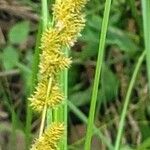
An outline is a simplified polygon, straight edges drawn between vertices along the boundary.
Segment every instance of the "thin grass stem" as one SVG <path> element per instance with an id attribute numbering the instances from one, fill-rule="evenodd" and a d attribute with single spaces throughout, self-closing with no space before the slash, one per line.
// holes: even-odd
<path id="1" fill-rule="evenodd" d="M 31 79 L 30 93 L 31 95 L 34 90 L 37 83 L 37 78 L 39 67 L 38 69 L 39 62 L 39 58 L 40 50 L 39 45 L 40 47 L 40 42 L 42 30 L 44 30 L 44 27 L 45 29 L 47 23 L 47 19 L 48 15 L 47 16 L 47 11 L 44 10 L 47 10 L 47 0 L 43 0 L 41 1 L 42 5 L 42 18 L 46 18 L 41 20 L 43 21 L 40 21 L 38 31 L 36 43 L 35 52 L 33 58 L 32 74 Z M 27 110 L 26 121 L 26 149 L 29 149 L 30 141 L 31 141 L 30 139 L 31 127 L 32 117 L 32 113 L 31 109 L 29 105 L 29 103 L 27 100 L 27 108 L 26 112 Z"/>
<path id="2" fill-rule="evenodd" d="M 68 69 L 65 69 L 63 72 L 63 76 L 62 85 L 64 85 L 63 90 L 65 98 L 65 102 L 63 110 L 64 120 L 63 120 L 65 125 L 65 129 L 64 144 L 64 150 L 67 150 L 67 131 L 68 117 L 68 110 L 67 106 L 68 92 Z M 65 48 L 64 53 L 67 58 L 68 56 L 68 48 Z"/>
<path id="3" fill-rule="evenodd" d="M 42 22 L 43 30 L 45 30 L 47 26 L 48 22 L 48 9 L 47 0 L 42 0 L 41 3 L 42 1 L 41 5 L 42 3 Z"/>
<path id="4" fill-rule="evenodd" d="M 98 58 L 96 68 L 95 76 L 94 80 L 94 84 L 92 93 L 92 97 L 91 102 L 89 115 L 87 131 L 86 136 L 85 145 L 84 149 L 86 150 L 90 150 L 91 148 L 91 142 L 93 130 L 91 129 L 93 129 L 94 119 L 96 107 L 96 103 L 97 99 L 98 89 L 100 77 L 102 65 L 104 53 L 104 49 L 106 37 L 107 30 L 109 18 L 110 9 L 111 5 L 111 0 L 106 0 L 105 5 L 104 16 L 103 18 L 101 32 L 99 46 Z"/>
<path id="5" fill-rule="evenodd" d="M 30 93 L 28 94 L 32 94 L 37 83 L 37 79 L 38 69 L 39 60 L 40 48 L 39 49 L 41 35 L 42 29 L 41 22 L 39 25 L 37 37 L 35 51 L 33 58 L 32 73 L 31 78 Z M 26 121 L 26 145 L 27 149 L 30 143 L 30 137 L 31 127 L 32 117 L 32 113 L 31 109 L 29 105 L 29 103 L 27 100 L 27 108 L 26 112 L 27 110 Z"/>
<path id="6" fill-rule="evenodd" d="M 62 122 L 65 124 L 65 131 L 64 135 L 63 142 L 62 141 L 59 145 L 60 149 L 65 150 L 67 150 L 67 131 L 68 115 L 67 101 L 68 97 L 68 69 L 65 69 L 65 70 L 61 72 L 60 77 L 60 83 L 62 90 L 62 91 L 64 94 L 64 99 L 65 97 L 63 105 L 60 106 L 59 109 L 54 110 L 54 114 L 55 116 L 53 117 L 57 119 L 53 121 L 57 121 Z M 68 57 L 68 48 L 63 48 L 63 52 L 66 57 Z"/>
<path id="7" fill-rule="evenodd" d="M 145 46 L 146 54 L 147 69 L 148 75 L 148 80 L 149 94 L 150 96 L 150 0 L 142 0 L 142 7 L 143 19 L 144 35 Z"/>
<path id="8" fill-rule="evenodd" d="M 138 72 L 143 61 L 146 53 L 146 51 L 144 51 L 139 58 L 134 71 L 130 82 L 129 85 L 125 99 L 124 106 L 123 104 L 123 109 L 121 115 L 120 123 L 119 124 L 117 136 L 115 144 L 115 150 L 119 150 L 120 149 L 120 145 L 123 132 L 123 129 L 125 124 L 125 120 L 127 112 L 127 110 L 129 103 L 132 92 L 136 79 Z"/>

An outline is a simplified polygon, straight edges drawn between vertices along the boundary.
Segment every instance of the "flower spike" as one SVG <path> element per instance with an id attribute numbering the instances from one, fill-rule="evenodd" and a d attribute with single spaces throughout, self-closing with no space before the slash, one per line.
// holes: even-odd
<path id="1" fill-rule="evenodd" d="M 61 123 L 53 123 L 51 126 L 46 129 L 44 133 L 39 139 L 35 140 L 35 142 L 32 147 L 31 150 L 57 150 L 57 145 L 64 132 L 64 125 Z"/>

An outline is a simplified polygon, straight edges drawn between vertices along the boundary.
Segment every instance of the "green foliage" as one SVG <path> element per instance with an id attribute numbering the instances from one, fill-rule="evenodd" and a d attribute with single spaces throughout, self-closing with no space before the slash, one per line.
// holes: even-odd
<path id="1" fill-rule="evenodd" d="M 10 43 L 15 44 L 19 44 L 25 41 L 25 39 L 26 41 L 28 36 L 29 30 L 29 22 L 25 21 L 21 22 L 20 22 L 14 25 L 10 30 L 8 36 Z"/>
<path id="2" fill-rule="evenodd" d="M 80 106 L 82 106 L 88 103 L 90 99 L 88 98 L 90 98 L 92 89 L 90 88 L 87 89 L 83 91 L 79 91 L 72 94 L 71 95 L 69 98 L 72 102 L 73 104 L 79 107 Z"/>
<path id="3" fill-rule="evenodd" d="M 109 45 L 114 44 L 112 45 L 116 45 L 118 46 L 120 50 L 124 51 L 129 54 L 133 56 L 139 49 L 136 42 L 135 43 L 135 39 L 134 38 L 133 40 L 131 35 L 129 36 L 130 35 L 126 32 L 122 30 L 115 27 L 110 27 L 108 33 L 108 37 L 107 42 Z"/>
<path id="4" fill-rule="evenodd" d="M 122 150 L 135 150 L 131 148 L 127 145 L 125 146 L 123 146 L 119 149 Z"/>
<path id="5" fill-rule="evenodd" d="M 108 102 L 113 100 L 117 98 L 118 94 L 119 82 L 115 74 L 105 65 L 103 65 L 102 72 L 101 84 L 102 88 L 101 87 L 102 91 L 100 91 L 100 94 L 102 95 L 101 99 L 102 97 L 103 102 Z"/>
<path id="6" fill-rule="evenodd" d="M 7 70 L 11 69 L 15 67 L 19 61 L 19 55 L 17 51 L 14 47 L 10 46 L 7 46 L 3 51 L 2 55 L 2 59 L 3 63 L 5 69 Z"/>
<path id="7" fill-rule="evenodd" d="M 98 100 L 104 102 L 108 102 L 116 99 L 118 94 L 119 82 L 115 74 L 110 70 L 106 64 L 104 64 L 102 69 L 102 73 L 101 88 L 99 89 L 98 96 Z M 78 84 L 80 85 L 76 85 L 78 86 L 73 88 L 78 88 L 73 92 L 72 93 L 69 98 L 72 102 L 75 105 L 79 107 L 80 106 L 84 106 L 84 105 L 89 103 L 91 95 L 92 88 L 91 86 L 85 89 L 86 90 L 81 90 L 82 85 Z M 73 79 L 74 79 L 79 76 L 77 74 L 76 77 L 72 78 Z M 77 71 L 73 71 L 76 73 L 77 73 Z M 72 73 L 71 74 L 72 76 Z"/>
<path id="8" fill-rule="evenodd" d="M 118 50 L 124 51 L 129 54 L 131 55 L 135 55 L 138 51 L 139 49 L 138 44 L 138 36 L 123 30 L 115 24 L 118 19 L 118 22 L 120 18 L 119 18 L 121 14 L 118 14 L 117 17 L 115 13 L 114 15 L 110 17 L 110 20 L 107 35 L 106 44 L 109 45 L 115 45 L 120 49 Z M 83 33 L 84 37 L 80 38 L 83 43 L 86 43 L 83 48 L 83 50 L 80 55 L 81 59 L 87 59 L 90 57 L 96 56 L 97 55 L 98 47 L 99 32 L 100 32 L 99 24 L 101 24 L 102 19 L 99 15 L 95 14 L 94 16 L 93 14 L 87 16 L 87 21 L 86 26 Z"/>
<path id="9" fill-rule="evenodd" d="M 150 11 L 146 11 L 149 5 L 145 5 L 143 13 L 144 18 L 145 38 L 143 33 L 141 16 L 142 14 L 140 0 L 129 0 L 129 2 L 124 0 L 115 0 L 112 4 L 110 17 L 106 41 L 105 52 L 104 65 L 102 66 L 101 79 L 99 86 L 97 104 L 103 103 L 102 107 L 97 106 L 96 122 L 99 117 L 104 119 L 98 120 L 98 126 L 106 125 L 106 130 L 112 137 L 112 143 L 115 143 L 115 139 L 118 121 L 117 121 L 120 115 L 120 111 L 123 107 L 124 97 L 127 91 L 130 79 L 133 72 L 132 68 L 136 65 L 137 59 L 144 48 L 144 43 L 146 39 L 145 47 L 149 47 L 148 36 L 148 30 L 149 26 L 148 23 L 150 19 L 146 19 L 147 15 Z M 74 112 L 73 107 L 75 107 L 78 111 L 77 116 L 79 119 L 83 115 L 83 121 L 86 117 L 86 124 L 88 114 L 84 114 L 78 109 L 79 107 L 86 108 L 90 103 L 93 84 L 94 71 L 98 52 L 99 36 L 101 32 L 101 24 L 103 16 L 104 4 L 105 0 L 93 0 L 88 2 L 86 9 L 86 20 L 87 18 L 86 26 L 79 41 L 70 51 L 73 63 L 69 71 L 69 81 L 68 85 L 69 91 L 69 99 L 72 104 L 70 111 Z M 37 25 L 30 23 L 24 19 L 13 18 L 16 23 L 8 30 L 3 31 L 8 35 L 4 35 L 7 39 L 6 44 L 3 49 L 1 48 L 0 56 L 2 65 L 1 75 L 2 75 L 12 70 L 19 70 L 19 76 L 23 82 L 21 86 L 22 94 L 21 100 L 25 100 L 29 93 L 29 91 L 34 89 L 35 81 L 38 74 L 38 68 L 34 68 L 34 67 L 38 65 L 38 57 L 40 52 L 39 47 L 41 30 L 36 45 L 37 52 L 36 56 L 32 60 L 33 54 L 33 46 L 28 45 L 22 50 L 22 49 L 28 40 L 30 31 L 32 31 L 32 39 L 34 39 Z M 131 105 L 127 111 L 127 115 L 131 113 L 135 125 L 134 127 L 138 126 L 138 131 L 141 135 L 141 140 L 136 150 L 143 150 L 149 149 L 149 141 L 150 133 L 149 118 L 150 114 L 148 110 L 149 105 L 148 98 L 145 96 L 147 91 L 147 79 L 146 74 L 147 70 L 150 70 L 148 64 L 146 69 L 144 64 L 141 70 L 142 74 L 138 74 L 139 78 L 136 82 L 130 101 Z M 40 2 L 35 2 L 32 0 L 22 0 L 22 2 L 28 4 L 40 17 Z M 134 130 L 130 129 L 130 123 L 127 118 L 126 123 L 129 126 L 123 135 L 124 140 L 130 138 L 130 134 L 134 137 Z M 135 150 L 136 144 L 132 146 L 132 141 L 124 141 L 128 144 L 122 146 L 119 150 Z M 24 104 L 19 108 L 15 107 L 16 115 L 19 119 L 19 112 L 26 109 Z M 23 125 L 19 128 L 24 131 L 26 129 L 23 126 L 26 122 L 18 119 L 17 124 L 21 123 Z M 101 107 L 104 112 L 109 112 L 106 117 L 101 114 Z M 31 80 L 32 63 L 35 63 L 33 68 L 34 75 Z M 118 66 L 122 68 L 120 72 L 115 71 Z M 0 90 L 0 96 L 4 94 L 5 90 Z M 114 108 L 116 112 L 112 112 L 110 108 Z M 68 127 L 72 130 L 74 124 Z M 12 105 L 5 107 L 9 110 Z M 124 81 L 120 81 L 120 76 L 122 77 Z M 138 101 L 135 105 L 133 101 Z M 71 116 L 70 114 L 70 119 L 75 119 Z M 135 135 L 135 140 L 139 139 Z M 47 0 L 52 3 L 55 1 Z M 103 133 L 106 131 L 101 128 Z M 150 56 L 148 52 L 146 56 Z M 6 95 L 3 99 L 7 99 Z M 150 59 L 147 58 L 148 63 Z M 143 4 L 146 2 L 143 0 Z M 140 94 L 144 91 L 144 94 Z M 30 125 L 30 119 L 29 121 L 29 127 Z"/>
<path id="10" fill-rule="evenodd" d="M 138 150 L 149 150 L 150 148 L 150 138 L 148 138 L 142 143 L 141 144 L 137 149 Z"/>

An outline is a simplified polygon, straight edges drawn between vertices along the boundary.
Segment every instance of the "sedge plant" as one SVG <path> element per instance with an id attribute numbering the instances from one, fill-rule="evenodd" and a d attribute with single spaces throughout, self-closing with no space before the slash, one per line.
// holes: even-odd
<path id="1" fill-rule="evenodd" d="M 41 122 L 40 126 L 39 135 L 32 146 L 31 145 L 31 150 L 56 150 L 58 149 L 63 150 L 67 150 L 67 109 L 68 105 L 73 111 L 83 122 L 87 124 L 87 131 L 86 135 L 85 140 L 84 150 L 91 150 L 91 145 L 92 137 L 94 134 L 98 135 L 103 142 L 107 145 L 110 150 L 119 150 L 124 127 L 127 110 L 132 92 L 133 87 L 139 70 L 142 63 L 146 55 L 147 56 L 148 76 L 149 77 L 149 42 L 149 34 L 148 30 L 149 24 L 148 20 L 149 16 L 149 8 L 150 4 L 149 1 L 145 2 L 146 1 L 142 0 L 143 10 L 145 41 L 145 45 L 146 51 L 143 52 L 139 58 L 129 85 L 125 99 L 125 104 L 124 104 L 116 140 L 114 148 L 94 124 L 94 118 L 96 107 L 97 97 L 102 65 L 105 49 L 105 44 L 108 24 L 111 5 L 112 0 L 106 0 L 105 5 L 104 14 L 101 31 L 99 45 L 99 50 L 97 63 L 96 67 L 94 83 L 89 114 L 89 119 L 77 108 L 71 102 L 67 100 L 68 90 L 68 70 L 70 66 L 72 61 L 69 57 L 69 49 L 73 46 L 80 34 L 85 25 L 85 16 L 82 9 L 86 6 L 87 0 L 56 0 L 53 8 L 52 21 L 49 21 L 48 2 L 47 0 L 41 0 L 42 8 L 42 31 L 38 43 L 40 43 L 36 49 L 34 65 L 33 70 L 33 75 L 32 92 L 35 87 L 34 91 L 29 99 L 31 108 L 41 116 Z M 30 125 L 31 119 L 31 111 L 28 107 L 27 132 L 28 138 L 29 136 Z M 133 7 L 133 13 L 135 14 L 134 7 Z M 132 1 L 129 2 L 133 5 Z M 37 73 L 38 75 L 38 81 L 37 78 Z M 37 82 L 37 85 L 34 83 Z"/>
<path id="2" fill-rule="evenodd" d="M 67 57 L 69 53 L 64 49 L 68 49 L 73 46 L 77 39 L 80 35 L 80 33 L 83 28 L 85 24 L 85 16 L 82 11 L 87 1 L 88 0 L 57 0 L 53 6 L 53 16 L 52 25 L 48 27 L 48 17 L 47 2 L 46 0 L 42 0 L 43 24 L 43 30 L 40 47 L 41 51 L 39 65 L 39 72 L 38 83 L 36 87 L 34 92 L 29 99 L 31 106 L 33 110 L 41 115 L 41 123 L 40 127 L 39 136 L 35 141 L 31 148 L 33 150 L 40 150 L 44 148 L 46 150 L 54 150 L 58 148 L 67 150 L 67 140 L 61 146 L 59 143 L 60 138 L 63 137 L 67 139 L 67 134 L 65 134 L 67 129 L 67 103 L 65 102 L 67 98 L 67 70 L 71 63 L 71 58 Z M 62 72 L 62 77 L 61 84 L 59 78 Z M 47 126 L 45 130 L 46 116 L 47 118 Z M 66 85 L 62 89 L 60 84 Z M 63 115 L 61 118 L 60 115 L 63 111 Z"/>

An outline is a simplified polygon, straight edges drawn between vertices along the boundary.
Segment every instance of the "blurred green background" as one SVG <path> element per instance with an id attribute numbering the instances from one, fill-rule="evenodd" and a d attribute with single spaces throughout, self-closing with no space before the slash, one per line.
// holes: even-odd
<path id="1" fill-rule="evenodd" d="M 21 150 L 25 150 L 25 131 L 26 109 L 27 98 L 29 94 L 31 86 L 31 75 L 33 58 L 36 42 L 41 38 L 37 34 L 40 27 L 41 4 L 39 0 L 1 0 L 0 3 L 0 150 L 13 150 L 11 149 Z M 119 117 L 121 112 L 126 91 L 137 60 L 141 53 L 144 49 L 141 4 L 140 0 L 114 0 L 112 4 L 106 43 L 105 56 L 101 75 L 102 79 L 99 88 L 98 100 L 97 105 L 95 122 L 107 139 L 114 143 L 119 122 Z M 87 23 L 86 21 L 86 26 L 80 38 L 70 51 L 70 55 L 73 59 L 73 63 L 69 71 L 69 100 L 83 112 L 88 117 L 89 105 L 91 95 L 94 72 L 97 57 L 100 31 L 104 7 L 104 0 L 91 0 L 85 8 Z M 150 149 L 150 108 L 147 91 L 148 91 L 147 82 L 146 67 L 144 62 L 135 85 L 130 102 L 126 121 L 125 130 L 123 137 L 123 142 L 122 149 L 127 150 L 131 149 L 148 150 Z M 68 131 L 69 149 L 81 150 L 84 141 L 82 138 L 85 133 L 85 126 L 75 114 L 69 109 Z M 40 121 L 38 115 L 34 114 L 32 124 L 32 137 L 36 136 Z M 107 150 L 106 146 L 95 136 L 93 140 L 94 150 Z M 49 11 L 52 12 L 51 7 L 54 2 L 49 0 Z"/>

